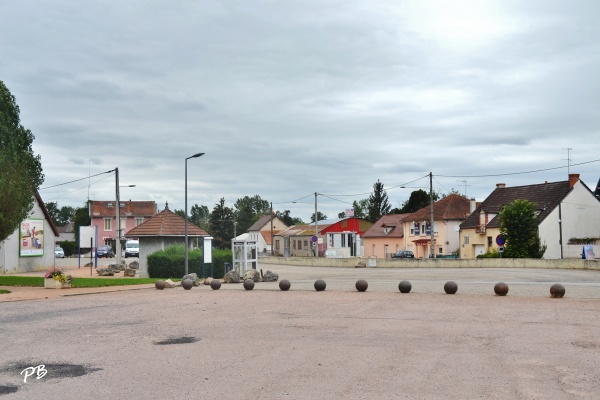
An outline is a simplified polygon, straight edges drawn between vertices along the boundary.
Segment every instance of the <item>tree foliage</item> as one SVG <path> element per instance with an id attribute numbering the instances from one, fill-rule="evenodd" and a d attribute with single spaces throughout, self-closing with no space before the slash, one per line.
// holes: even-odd
<path id="1" fill-rule="evenodd" d="M 317 212 L 318 220 L 318 221 L 325 220 L 327 220 L 327 216 L 321 212 L 319 211 Z M 310 221 L 313 222 L 315 222 L 315 213 L 312 213 Z"/>
<path id="2" fill-rule="evenodd" d="M 52 220 L 56 226 L 65 226 L 72 221 L 75 214 L 75 210 L 73 207 L 65 206 L 59 208 L 57 202 L 49 202 L 45 204 L 50 215 Z"/>
<path id="3" fill-rule="evenodd" d="M 195 204 L 191 208 L 188 217 L 188 221 L 206 232 L 209 232 L 210 222 L 210 212 L 207 206 Z M 185 210 L 177 210 L 172 211 L 183 218 L 185 218 Z"/>
<path id="4" fill-rule="evenodd" d="M 412 192 L 408 200 L 403 203 L 401 208 L 398 211 L 398 213 L 412 213 L 417 211 L 425 207 L 430 206 L 430 197 L 429 193 L 422 189 L 420 189 Z M 433 194 L 433 200 L 434 202 L 439 199 L 439 195 L 435 192 Z"/>
<path id="5" fill-rule="evenodd" d="M 296 217 L 292 217 L 290 214 L 290 210 L 284 210 L 283 212 L 277 211 L 276 212 L 277 217 L 278 217 L 288 226 L 298 225 L 304 223 L 301 219 Z"/>
<path id="6" fill-rule="evenodd" d="M 365 218 L 365 220 L 368 216 L 368 199 L 362 199 L 358 201 L 353 201 L 354 215 L 354 217 L 359 218 Z"/>
<path id="7" fill-rule="evenodd" d="M 44 180 L 40 156 L 33 153 L 32 144 L 35 137 L 30 130 L 24 128 L 20 123 L 20 111 L 14 97 L 1 80 L 0 82 L 0 214 L 0 241 L 4 240 L 16 230 L 19 225 L 29 214 L 33 206 L 36 192 Z"/>
<path id="8" fill-rule="evenodd" d="M 73 223 L 73 227 L 75 234 L 75 242 L 79 244 L 79 226 L 91 226 L 91 219 L 89 213 L 89 206 L 87 202 L 86 202 L 83 207 L 76 209 L 74 213 Z M 85 245 L 81 247 L 86 247 Z"/>
<path id="9" fill-rule="evenodd" d="M 385 191 L 383 183 L 378 180 L 373 186 L 373 193 L 369 197 L 368 202 L 368 206 L 367 210 L 368 214 L 367 218 L 372 222 L 376 221 L 383 215 L 389 214 L 391 207 L 388 197 L 387 192 Z"/>
<path id="10" fill-rule="evenodd" d="M 499 213 L 500 223 L 500 232 L 506 240 L 505 251 L 504 256 L 511 258 L 542 258 L 546 249 L 546 245 L 541 244 L 538 234 L 537 212 L 535 203 L 525 200 L 516 200 L 502 207 Z"/>
<path id="11" fill-rule="evenodd" d="M 270 204 L 267 200 L 263 200 L 258 194 L 251 197 L 245 196 L 237 200 L 234 206 L 235 208 L 235 216 L 238 232 L 247 232 L 249 227 L 255 223 L 263 215 L 270 215 Z"/>
<path id="12" fill-rule="evenodd" d="M 209 231 L 213 238 L 213 247 L 223 249 L 231 247 L 231 240 L 234 236 L 234 211 L 229 207 L 225 206 L 225 199 L 221 198 L 218 204 L 217 202 L 210 215 L 210 219 L 209 223 L 210 229 Z"/>

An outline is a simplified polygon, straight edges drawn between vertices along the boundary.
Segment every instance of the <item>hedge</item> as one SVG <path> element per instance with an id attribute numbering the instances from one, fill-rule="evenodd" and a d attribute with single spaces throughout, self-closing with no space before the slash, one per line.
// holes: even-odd
<path id="1" fill-rule="evenodd" d="M 184 276 L 185 268 L 185 249 L 183 244 L 175 244 L 149 255 L 147 260 L 148 268 L 148 273 L 150 278 L 180 278 Z M 212 263 L 206 263 L 204 266 L 204 275 L 202 264 L 202 249 L 194 249 L 188 251 L 188 273 L 196 273 L 201 279 L 210 276 L 211 270 L 211 266 L 214 270 L 214 278 L 223 278 L 225 271 L 225 263 L 232 263 L 232 252 L 228 249 L 223 250 L 217 249 L 213 249 L 212 254 Z"/>

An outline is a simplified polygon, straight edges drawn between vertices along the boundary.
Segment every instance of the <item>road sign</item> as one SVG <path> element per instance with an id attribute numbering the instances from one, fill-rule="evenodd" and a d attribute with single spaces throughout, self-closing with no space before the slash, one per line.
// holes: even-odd
<path id="1" fill-rule="evenodd" d="M 501 235 L 497 235 L 496 240 L 497 245 L 500 246 L 504 246 L 504 245 L 506 242 L 505 238 Z"/>
<path id="2" fill-rule="evenodd" d="M 317 236 L 313 235 L 311 239 L 312 242 L 315 243 L 316 243 L 318 239 Z"/>

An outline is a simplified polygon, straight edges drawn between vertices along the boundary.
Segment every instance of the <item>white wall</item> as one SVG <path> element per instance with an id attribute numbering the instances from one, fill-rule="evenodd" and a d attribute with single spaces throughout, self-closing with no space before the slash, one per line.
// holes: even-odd
<path id="1" fill-rule="evenodd" d="M 0 274 L 6 274 L 27 272 L 44 270 L 54 266 L 55 262 L 54 250 L 56 237 L 49 222 L 45 218 L 43 211 L 37 201 L 34 201 L 34 205 L 31 213 L 28 218 L 40 219 L 44 219 L 44 252 L 43 256 L 27 257 L 19 257 L 19 230 L 18 228 L 4 241 L 0 243 Z"/>

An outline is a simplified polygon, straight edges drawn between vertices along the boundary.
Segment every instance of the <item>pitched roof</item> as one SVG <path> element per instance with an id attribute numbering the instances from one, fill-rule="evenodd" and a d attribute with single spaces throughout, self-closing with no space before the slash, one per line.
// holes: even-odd
<path id="1" fill-rule="evenodd" d="M 261 231 L 261 235 L 262 235 L 267 245 L 271 245 L 272 243 L 272 236 L 270 231 Z M 273 230 L 273 236 L 278 235 L 281 231 L 282 230 Z"/>
<path id="2" fill-rule="evenodd" d="M 460 225 L 461 229 L 470 228 L 475 228 L 479 223 L 479 215 L 482 211 L 489 214 L 497 214 L 494 218 L 486 224 L 487 227 L 499 227 L 500 223 L 499 219 L 497 215 L 503 206 L 508 204 L 515 200 L 527 200 L 536 204 L 539 214 L 537 219 L 539 224 L 550 214 L 571 190 L 571 185 L 569 181 L 559 181 L 561 182 L 548 183 L 511 187 L 498 186 L 464 222 Z"/>
<path id="3" fill-rule="evenodd" d="M 124 236 L 129 237 L 139 237 L 162 236 L 185 236 L 185 219 L 177 214 L 176 214 L 168 209 L 168 202 L 163 210 L 153 217 L 127 232 Z M 192 223 L 188 222 L 188 237 L 192 237 L 209 236 L 209 234 Z"/>
<path id="4" fill-rule="evenodd" d="M 35 196 L 35 197 L 43 213 L 53 232 L 56 237 L 60 236 L 60 234 L 49 213 L 44 202 L 41 197 L 38 191 L 36 189 Z"/>
<path id="5" fill-rule="evenodd" d="M 456 194 L 451 194 L 435 202 L 434 205 L 434 220 L 438 221 L 443 220 L 463 220 L 468 216 L 470 208 L 470 201 L 464 196 Z M 416 221 L 429 220 L 431 211 L 430 206 L 427 206 L 407 216 L 406 220 Z"/>
<path id="6" fill-rule="evenodd" d="M 374 225 L 363 234 L 363 238 L 389 237 L 402 238 L 404 235 L 403 222 L 406 216 L 411 214 L 391 214 L 389 215 L 385 215 L 375 222 Z M 386 235 L 385 231 L 387 227 L 387 229 L 391 228 Z"/>
<path id="7" fill-rule="evenodd" d="M 315 232 L 314 224 L 312 225 L 295 225 L 285 229 L 278 233 L 277 236 L 313 236 Z M 330 226 L 332 224 L 318 224 L 317 226 L 318 234 L 324 229 Z"/>
<path id="8" fill-rule="evenodd" d="M 126 201 L 121 200 L 120 215 L 122 217 L 129 216 L 150 217 L 156 215 L 157 211 L 156 201 L 134 201 L 130 200 Z M 116 212 L 115 201 L 92 201 L 91 211 L 92 209 L 92 217 L 116 216 Z"/>

